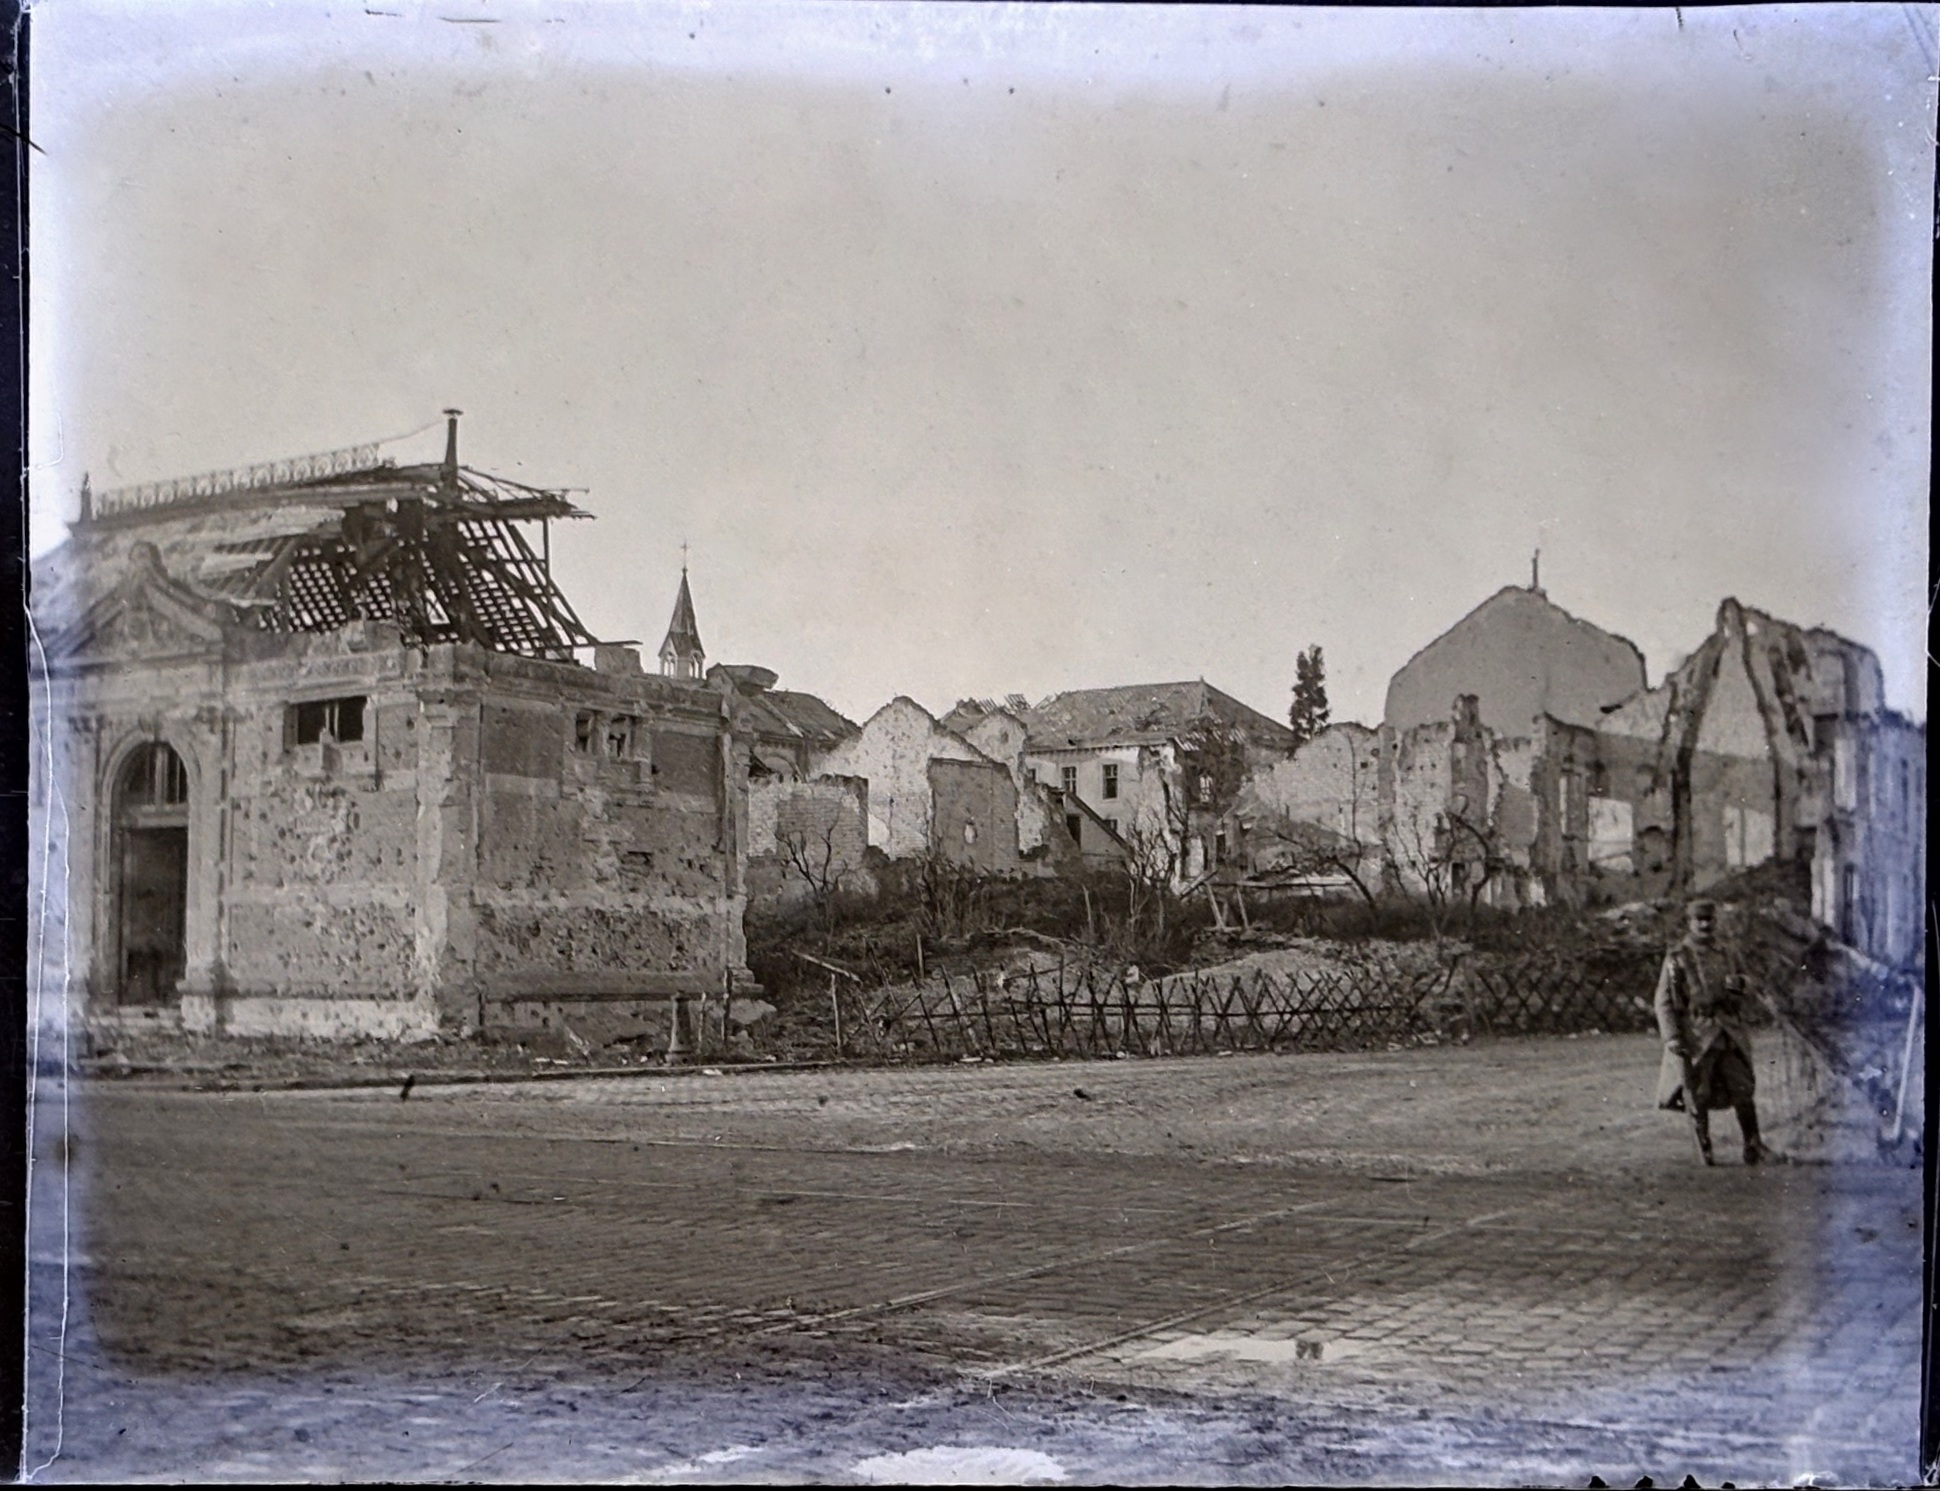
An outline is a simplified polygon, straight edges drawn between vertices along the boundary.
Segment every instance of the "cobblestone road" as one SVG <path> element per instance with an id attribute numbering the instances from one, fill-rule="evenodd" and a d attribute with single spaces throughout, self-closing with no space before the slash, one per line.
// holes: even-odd
<path id="1" fill-rule="evenodd" d="M 372 1476 L 865 1479 L 870 1457 L 949 1444 L 1044 1452 L 1078 1480 L 1587 1482 L 1589 1476 L 1786 1484 L 1806 1473 L 1880 1485 L 1912 1479 L 1920 1336 L 1918 1174 L 1874 1166 L 1698 1169 L 1680 1121 L 1648 1108 L 1655 1042 L 1604 1037 L 1379 1054 L 734 1075 L 340 1093 L 188 1094 L 103 1082 L 69 1095 L 68 1327 L 60 1334 L 59 1096 L 40 1105 L 32 1463 L 55 1457 L 38 1478 Z"/>

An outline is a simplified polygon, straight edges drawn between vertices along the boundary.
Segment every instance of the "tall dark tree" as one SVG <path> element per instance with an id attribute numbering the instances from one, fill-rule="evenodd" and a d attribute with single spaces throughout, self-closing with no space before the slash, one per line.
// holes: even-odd
<path id="1" fill-rule="evenodd" d="M 1330 709 L 1325 686 L 1325 674 L 1322 650 L 1316 643 L 1296 658 L 1296 675 L 1289 714 L 1289 724 L 1301 745 L 1315 737 L 1329 725 Z"/>

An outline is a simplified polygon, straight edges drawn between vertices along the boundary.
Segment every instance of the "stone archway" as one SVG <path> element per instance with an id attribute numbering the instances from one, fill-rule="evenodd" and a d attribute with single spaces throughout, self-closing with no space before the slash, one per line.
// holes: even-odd
<path id="1" fill-rule="evenodd" d="M 116 1001 L 123 1006 L 151 1007 L 175 1002 L 186 967 L 186 922 L 188 879 L 189 787 L 185 764 L 169 745 L 155 740 L 137 747 L 120 769 L 114 782 L 112 856 L 114 879 L 111 974 Z"/>

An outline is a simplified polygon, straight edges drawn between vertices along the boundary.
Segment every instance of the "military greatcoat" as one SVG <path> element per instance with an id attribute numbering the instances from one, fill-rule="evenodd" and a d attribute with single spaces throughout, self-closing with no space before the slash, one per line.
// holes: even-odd
<path id="1" fill-rule="evenodd" d="M 1655 1098 L 1659 1108 L 1684 1109 L 1684 1058 L 1667 1048 L 1672 1041 L 1680 1042 L 1692 1066 L 1700 1072 L 1700 1086 L 1708 1088 L 1706 1108 L 1732 1106 L 1724 1090 L 1729 1087 L 1734 1095 L 1751 1081 L 1751 1043 L 1744 1005 L 1745 983 L 1739 961 L 1714 942 L 1708 946 L 1689 936 L 1668 950 L 1655 991 L 1655 1016 L 1665 1046 Z M 1730 1055 L 1731 1080 L 1704 1082 Z"/>

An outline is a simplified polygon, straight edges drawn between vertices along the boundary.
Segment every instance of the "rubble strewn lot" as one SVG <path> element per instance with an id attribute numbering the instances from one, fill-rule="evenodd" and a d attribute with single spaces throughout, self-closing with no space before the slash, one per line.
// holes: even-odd
<path id="1" fill-rule="evenodd" d="M 1920 1239 L 1918 1170 L 1875 1163 L 1744 1168 L 1699 1169 L 1681 1121 L 1648 1106 L 1658 1047 L 1652 1036 L 1582 1036 L 1361 1053 L 672 1074 L 622 1079 L 329 1090 L 195 1092 L 157 1081 L 45 1080 L 37 1113 L 36 1352 L 59 1354 L 64 1376 L 41 1375 L 29 1419 L 36 1480 L 344 1478 L 839 1482 L 994 1467 L 1080 1482 L 1626 1484 L 1637 1481 L 1905 1483 L 1915 1475 Z M 1760 1051 L 1771 1139 L 1790 1144 L 1776 1050 Z M 58 1186 L 63 1157 L 74 1182 L 64 1250 Z"/>

